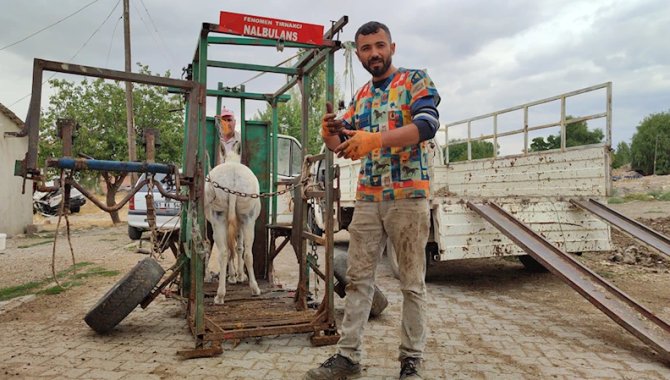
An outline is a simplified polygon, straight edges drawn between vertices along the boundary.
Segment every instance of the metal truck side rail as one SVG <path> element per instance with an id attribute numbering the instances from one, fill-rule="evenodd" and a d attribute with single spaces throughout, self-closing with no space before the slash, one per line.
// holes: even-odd
<path id="1" fill-rule="evenodd" d="M 551 272 L 559 277 L 609 317 L 659 353 L 664 360 L 670 361 L 670 325 L 633 300 L 627 295 L 579 262 L 557 248 L 550 242 L 539 235 L 498 206 L 492 203 L 477 203 L 467 202 L 468 206 L 493 225 Z"/>
<path id="2" fill-rule="evenodd" d="M 583 200 L 570 199 L 571 203 L 583 209 L 592 213 L 606 222 L 614 226 L 618 229 L 654 248 L 666 256 L 670 258 L 670 239 L 658 232 L 642 224 L 623 215 L 601 203 L 593 199 Z"/>

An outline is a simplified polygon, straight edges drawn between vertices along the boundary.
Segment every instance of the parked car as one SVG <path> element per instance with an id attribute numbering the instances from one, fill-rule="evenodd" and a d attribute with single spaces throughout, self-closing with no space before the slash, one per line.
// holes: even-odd
<path id="1" fill-rule="evenodd" d="M 146 184 L 130 198 L 127 218 L 128 228 L 128 235 L 131 240 L 139 240 L 143 232 L 150 230 L 147 218 L 146 196 L 148 191 L 148 187 Z M 180 221 L 181 202 L 163 197 L 156 187 L 152 192 L 154 200 L 154 207 L 156 219 L 156 225 L 158 229 L 165 232 L 179 229 Z M 176 192 L 176 189 L 173 175 L 169 175 L 158 173 L 154 175 L 154 180 L 160 182 L 163 188 L 167 191 L 172 193 Z M 147 175 L 144 174 L 138 179 L 138 183 L 145 179 Z"/>
<path id="2" fill-rule="evenodd" d="M 47 192 L 35 191 L 33 194 L 33 213 L 38 213 L 47 216 L 53 216 L 58 215 L 59 210 L 62 197 L 62 188 L 58 188 L 60 189 Z M 69 205 L 68 206 L 71 213 L 78 213 L 83 205 L 86 203 L 86 199 L 81 192 L 74 188 L 71 188 Z M 45 185 L 50 187 L 54 186 L 54 180 L 45 182 Z"/>

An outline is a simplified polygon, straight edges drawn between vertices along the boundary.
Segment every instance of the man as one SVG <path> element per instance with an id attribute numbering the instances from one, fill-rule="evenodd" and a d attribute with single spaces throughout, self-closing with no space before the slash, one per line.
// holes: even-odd
<path id="1" fill-rule="evenodd" d="M 234 112 L 224 107 L 221 112 L 221 114 L 215 117 L 215 121 L 220 140 L 220 154 L 217 163 L 223 163 L 226 152 L 232 151 L 239 155 L 240 155 L 240 149 L 241 137 L 240 133 L 235 130 L 235 126 L 236 122 Z"/>
<path id="2" fill-rule="evenodd" d="M 337 353 L 323 363 L 320 367 L 310 370 L 304 378 L 311 380 L 351 378 L 360 375 L 361 346 L 362 334 L 367 321 L 373 297 L 375 271 L 388 235 L 397 253 L 403 299 L 400 353 L 401 368 L 400 379 L 421 379 L 420 371 L 426 340 L 426 323 L 425 250 L 430 228 L 428 160 L 426 140 L 432 139 L 439 127 L 437 106 L 440 98 L 433 83 L 425 72 L 394 67 L 392 63 L 395 47 L 388 27 L 378 22 L 368 22 L 360 27 L 355 35 L 356 53 L 364 68 L 372 75 L 372 79 L 357 91 L 351 104 L 341 120 L 336 120 L 330 103 L 323 118 L 321 135 L 326 145 L 340 157 L 361 160 L 354 216 L 349 228 L 350 238 L 347 276 L 351 279 L 346 290 L 345 307 Z"/>

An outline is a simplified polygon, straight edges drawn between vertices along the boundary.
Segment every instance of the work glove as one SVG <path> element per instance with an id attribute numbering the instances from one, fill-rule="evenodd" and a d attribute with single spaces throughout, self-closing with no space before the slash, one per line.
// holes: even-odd
<path id="1" fill-rule="evenodd" d="M 360 130 L 353 131 L 349 130 L 343 130 L 342 133 L 350 138 L 342 143 L 334 150 L 338 157 L 348 158 L 353 160 L 357 160 L 368 154 L 374 150 L 382 148 L 382 139 L 381 132 L 368 132 Z"/>
<path id="2" fill-rule="evenodd" d="M 333 106 L 330 102 L 326 102 L 326 113 L 322 119 L 322 123 L 321 136 L 325 138 L 340 135 L 341 131 L 345 129 L 343 121 L 335 119 L 336 115 L 333 110 Z"/>

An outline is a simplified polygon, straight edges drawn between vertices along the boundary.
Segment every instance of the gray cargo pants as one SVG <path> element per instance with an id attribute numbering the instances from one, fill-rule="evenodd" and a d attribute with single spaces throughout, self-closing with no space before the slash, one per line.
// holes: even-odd
<path id="1" fill-rule="evenodd" d="M 341 338 L 338 344 L 338 353 L 357 363 L 361 361 L 361 343 L 364 328 L 367 322 L 374 293 L 375 271 L 388 236 L 392 242 L 397 255 L 400 275 L 400 286 L 403 296 L 400 351 L 399 358 L 411 357 L 422 358 L 426 340 L 426 323 L 425 248 L 428 238 L 430 226 L 430 211 L 427 199 L 405 199 L 401 200 L 376 202 L 356 202 L 353 219 L 349 227 L 350 238 L 347 275 L 351 279 L 346 288 L 345 309 L 341 329 Z"/>

